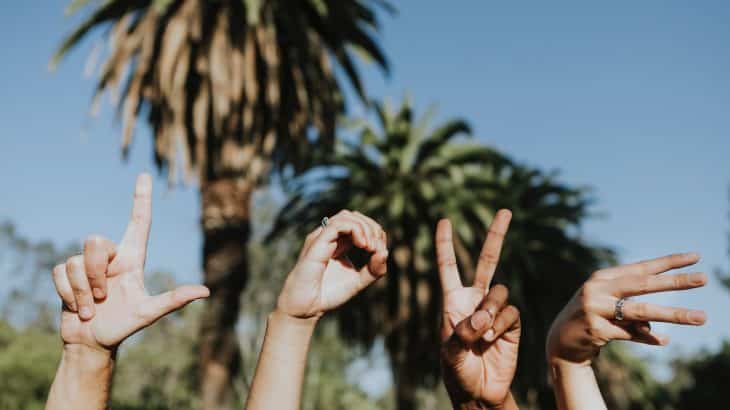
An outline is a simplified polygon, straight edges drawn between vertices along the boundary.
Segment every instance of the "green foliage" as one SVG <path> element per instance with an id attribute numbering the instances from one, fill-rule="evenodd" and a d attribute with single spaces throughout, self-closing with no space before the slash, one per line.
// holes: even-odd
<path id="1" fill-rule="evenodd" d="M 61 346 L 60 338 L 55 334 L 40 329 L 32 325 L 24 329 L 18 330 L 5 321 L 0 321 L 0 410 L 30 410 L 43 409 L 45 401 L 50 387 L 60 358 Z"/>
<path id="2" fill-rule="evenodd" d="M 601 354 L 596 361 L 595 368 L 597 372 L 599 385 L 602 392 L 608 408 L 614 410 L 659 410 L 666 409 L 665 405 L 670 402 L 670 391 L 668 386 L 661 384 L 652 376 L 648 363 L 630 352 L 627 345 L 620 342 L 613 342 L 601 350 Z"/>
<path id="3" fill-rule="evenodd" d="M 717 352 L 702 352 L 694 357 L 676 360 L 674 364 L 675 368 L 674 383 L 681 386 L 676 393 L 676 397 L 673 401 L 675 409 L 693 409 L 726 408 L 728 401 L 728 380 L 730 380 L 730 341 L 725 341 Z"/>
<path id="4" fill-rule="evenodd" d="M 341 143 L 335 155 L 326 159 L 316 168 L 288 186 L 291 198 L 279 215 L 274 231 L 274 236 L 291 228 L 303 234 L 302 226 L 313 227 L 323 215 L 332 215 L 341 209 L 358 210 L 376 219 L 388 233 L 392 257 L 389 262 L 389 273 L 385 278 L 341 309 L 339 316 L 343 335 L 369 346 L 377 335 L 384 335 L 399 388 L 409 384 L 433 387 L 438 379 L 438 332 L 440 291 L 434 258 L 433 234 L 438 218 L 449 217 L 454 224 L 457 256 L 462 266 L 463 280 L 469 282 L 488 225 L 497 209 L 505 207 L 513 211 L 513 223 L 507 238 L 497 280 L 508 283 L 513 300 L 523 312 L 524 329 L 520 363 L 531 363 L 518 371 L 516 388 L 522 398 L 537 397 L 541 405 L 551 407 L 554 400 L 545 380 L 544 340 L 551 320 L 589 273 L 611 258 L 610 250 L 591 246 L 579 236 L 580 223 L 589 216 L 590 198 L 585 190 L 573 188 L 558 182 L 555 176 L 518 164 L 491 148 L 463 139 L 470 131 L 466 121 L 454 119 L 432 128 L 430 114 L 416 119 L 409 103 L 405 101 L 396 109 L 375 102 L 377 125 L 361 121 L 355 128 L 356 138 Z M 412 385 L 404 389 L 413 393 Z"/>

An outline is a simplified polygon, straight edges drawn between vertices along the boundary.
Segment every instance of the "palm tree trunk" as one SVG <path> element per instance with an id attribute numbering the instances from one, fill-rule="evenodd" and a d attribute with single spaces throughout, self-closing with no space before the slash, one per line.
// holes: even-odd
<path id="1" fill-rule="evenodd" d="M 416 410 L 416 396 L 418 375 L 412 374 L 416 366 L 410 365 L 406 346 L 406 335 L 400 334 L 404 332 L 394 332 L 387 336 L 386 343 L 388 348 L 395 387 L 396 405 L 397 410 Z"/>
<path id="2" fill-rule="evenodd" d="M 413 343 L 419 343 L 411 338 L 418 338 L 417 332 L 413 332 L 413 325 L 418 322 L 413 316 L 418 314 L 415 304 L 414 279 L 415 264 L 413 248 L 407 244 L 394 245 L 394 261 L 398 268 L 399 273 L 398 282 L 405 281 L 405 286 L 398 286 L 399 298 L 399 306 L 397 311 L 396 326 L 386 337 L 386 346 L 390 358 L 396 397 L 396 410 L 416 410 L 416 393 L 418 385 L 419 375 L 415 374 L 417 367 L 412 362 L 415 353 Z M 416 237 L 410 233 L 406 233 L 406 237 Z M 395 280 L 391 276 L 390 280 Z"/>
<path id="3" fill-rule="evenodd" d="M 204 238 L 203 253 L 204 282 L 211 292 L 206 304 L 200 331 L 200 348 L 199 355 L 201 390 L 204 410 L 216 410 L 229 408 L 232 396 L 232 381 L 239 371 L 241 362 L 239 344 L 235 329 L 240 307 L 240 297 L 248 277 L 247 243 L 250 235 L 250 202 L 253 186 L 247 179 L 235 177 L 229 177 L 205 182 L 201 186 L 202 225 Z"/>

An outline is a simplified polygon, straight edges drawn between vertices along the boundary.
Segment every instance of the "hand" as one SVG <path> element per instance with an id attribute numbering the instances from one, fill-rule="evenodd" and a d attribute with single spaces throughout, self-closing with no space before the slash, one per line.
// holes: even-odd
<path id="1" fill-rule="evenodd" d="M 307 236 L 295 267 L 288 276 L 277 302 L 277 309 L 290 316 L 300 318 L 320 317 L 323 313 L 340 306 L 386 273 L 387 267 L 386 263 L 388 255 L 386 234 L 376 222 L 360 213 L 343 210 L 329 220 L 327 227 L 319 227 Z M 373 253 L 367 265 L 357 270 L 347 258 L 346 252 L 354 246 Z"/>
<path id="2" fill-rule="evenodd" d="M 151 177 L 143 173 L 137 178 L 132 215 L 129 224 L 119 247 L 107 239 L 94 236 L 85 241 L 83 255 L 72 256 L 65 264 L 57 265 L 53 270 L 53 278 L 57 291 L 63 302 L 61 321 L 61 336 L 65 346 L 76 345 L 113 353 L 117 346 L 129 336 L 169 313 L 182 307 L 194 300 L 208 296 L 209 292 L 205 286 L 184 286 L 157 296 L 150 296 L 144 288 L 144 270 L 147 243 L 151 220 Z"/>
<path id="3" fill-rule="evenodd" d="M 452 227 L 448 220 L 439 221 L 436 234 L 436 250 L 444 301 L 441 338 L 443 347 L 441 353 L 445 384 L 455 407 L 463 407 L 465 402 L 476 402 L 483 408 L 500 408 L 511 397 L 510 388 L 516 369 L 521 326 L 518 308 L 507 304 L 508 289 L 500 284 L 489 289 L 499 258 L 504 237 L 508 229 L 511 213 L 507 210 L 500 210 L 495 216 L 480 255 L 473 287 L 464 287 L 461 282 L 452 241 Z"/>
<path id="4" fill-rule="evenodd" d="M 625 340 L 652 345 L 666 345 L 669 339 L 652 332 L 649 322 L 654 321 L 688 325 L 703 325 L 706 319 L 704 311 L 665 307 L 627 299 L 622 307 L 623 321 L 614 319 L 616 302 L 621 298 L 660 292 L 691 289 L 704 286 L 708 280 L 704 273 L 679 274 L 658 276 L 662 272 L 692 265 L 698 262 L 699 256 L 693 253 L 672 255 L 642 262 L 598 271 L 580 288 L 554 321 L 549 332 L 546 350 L 551 364 L 575 364 L 588 367 L 603 345 L 613 340 Z"/>

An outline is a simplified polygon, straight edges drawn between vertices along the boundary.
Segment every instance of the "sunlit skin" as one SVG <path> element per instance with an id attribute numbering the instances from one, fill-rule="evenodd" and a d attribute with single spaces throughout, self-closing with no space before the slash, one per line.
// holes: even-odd
<path id="1" fill-rule="evenodd" d="M 650 322 L 663 322 L 684 325 L 700 326 L 706 322 L 705 311 L 674 307 L 666 307 L 628 299 L 622 307 L 623 320 L 615 320 L 616 303 L 619 299 L 660 292 L 679 291 L 702 287 L 708 282 L 705 273 L 682 273 L 670 275 L 660 275 L 665 272 L 693 265 L 699 261 L 699 254 L 686 253 L 666 256 L 642 262 L 605 269 L 594 273 L 590 278 L 576 293 L 555 320 L 549 333 L 546 348 L 548 360 L 551 367 L 558 406 L 561 410 L 570 409 L 602 409 L 606 408 L 597 384 L 591 365 L 603 346 L 614 340 L 622 340 L 651 345 L 663 346 L 669 342 L 667 337 L 658 334 L 651 329 Z"/>
<path id="2" fill-rule="evenodd" d="M 295 266 L 288 275 L 278 299 L 276 308 L 269 317 L 264 342 L 246 406 L 247 410 L 272 409 L 299 409 L 303 377 L 309 345 L 314 327 L 321 316 L 343 304 L 386 274 L 388 252 L 386 234 L 376 222 L 362 214 L 345 210 L 330 218 L 327 226 L 317 228 L 307 236 Z M 351 264 L 345 253 L 354 246 L 368 251 L 371 255 L 368 263 L 359 270 Z"/>
<path id="3" fill-rule="evenodd" d="M 489 228 L 489 232 L 482 249 L 472 286 L 466 287 L 462 285 L 456 261 L 452 237 L 452 226 L 448 220 L 439 221 L 436 236 L 437 258 L 444 302 L 441 336 L 442 340 L 442 361 L 444 381 L 455 409 L 513 409 L 517 407 L 510 392 L 510 388 L 516 369 L 521 328 L 519 310 L 508 303 L 508 289 L 501 284 L 489 288 L 499 260 L 504 237 L 507 233 L 511 216 L 509 210 L 499 210 Z"/>
<path id="4" fill-rule="evenodd" d="M 60 332 L 64 347 L 64 353 L 46 405 L 46 409 L 106 409 L 114 359 L 118 346 L 127 338 L 139 330 L 152 324 L 159 319 L 197 299 L 207 297 L 209 292 L 206 287 L 198 285 L 183 286 L 156 296 L 149 295 L 144 286 L 144 270 L 151 219 L 151 195 L 152 185 L 150 175 L 143 174 L 137 180 L 131 219 L 119 247 L 107 239 L 94 235 L 85 241 L 83 254 L 74 256 L 53 269 L 53 281 L 62 303 Z"/>

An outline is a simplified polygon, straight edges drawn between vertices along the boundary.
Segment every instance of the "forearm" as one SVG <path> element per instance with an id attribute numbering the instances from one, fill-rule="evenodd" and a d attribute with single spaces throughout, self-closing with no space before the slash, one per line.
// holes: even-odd
<path id="1" fill-rule="evenodd" d="M 569 410 L 582 409 L 596 410 L 607 409 L 601 394 L 594 372 L 590 364 L 582 364 L 568 363 L 557 360 L 553 360 L 550 364 L 552 377 L 558 410 Z"/>
<path id="2" fill-rule="evenodd" d="M 114 353 L 78 345 L 65 345 L 61 359 L 46 405 L 46 410 L 67 409 L 72 408 L 82 410 L 93 410 L 106 409 L 109 399 L 114 362 Z"/>
<path id="3" fill-rule="evenodd" d="M 312 335 L 318 318 L 302 319 L 294 318 L 276 310 L 268 318 L 267 327 L 262 348 L 246 406 L 247 410 L 271 409 L 292 410 L 299 409 L 302 386 L 307 360 L 307 355 Z"/>

